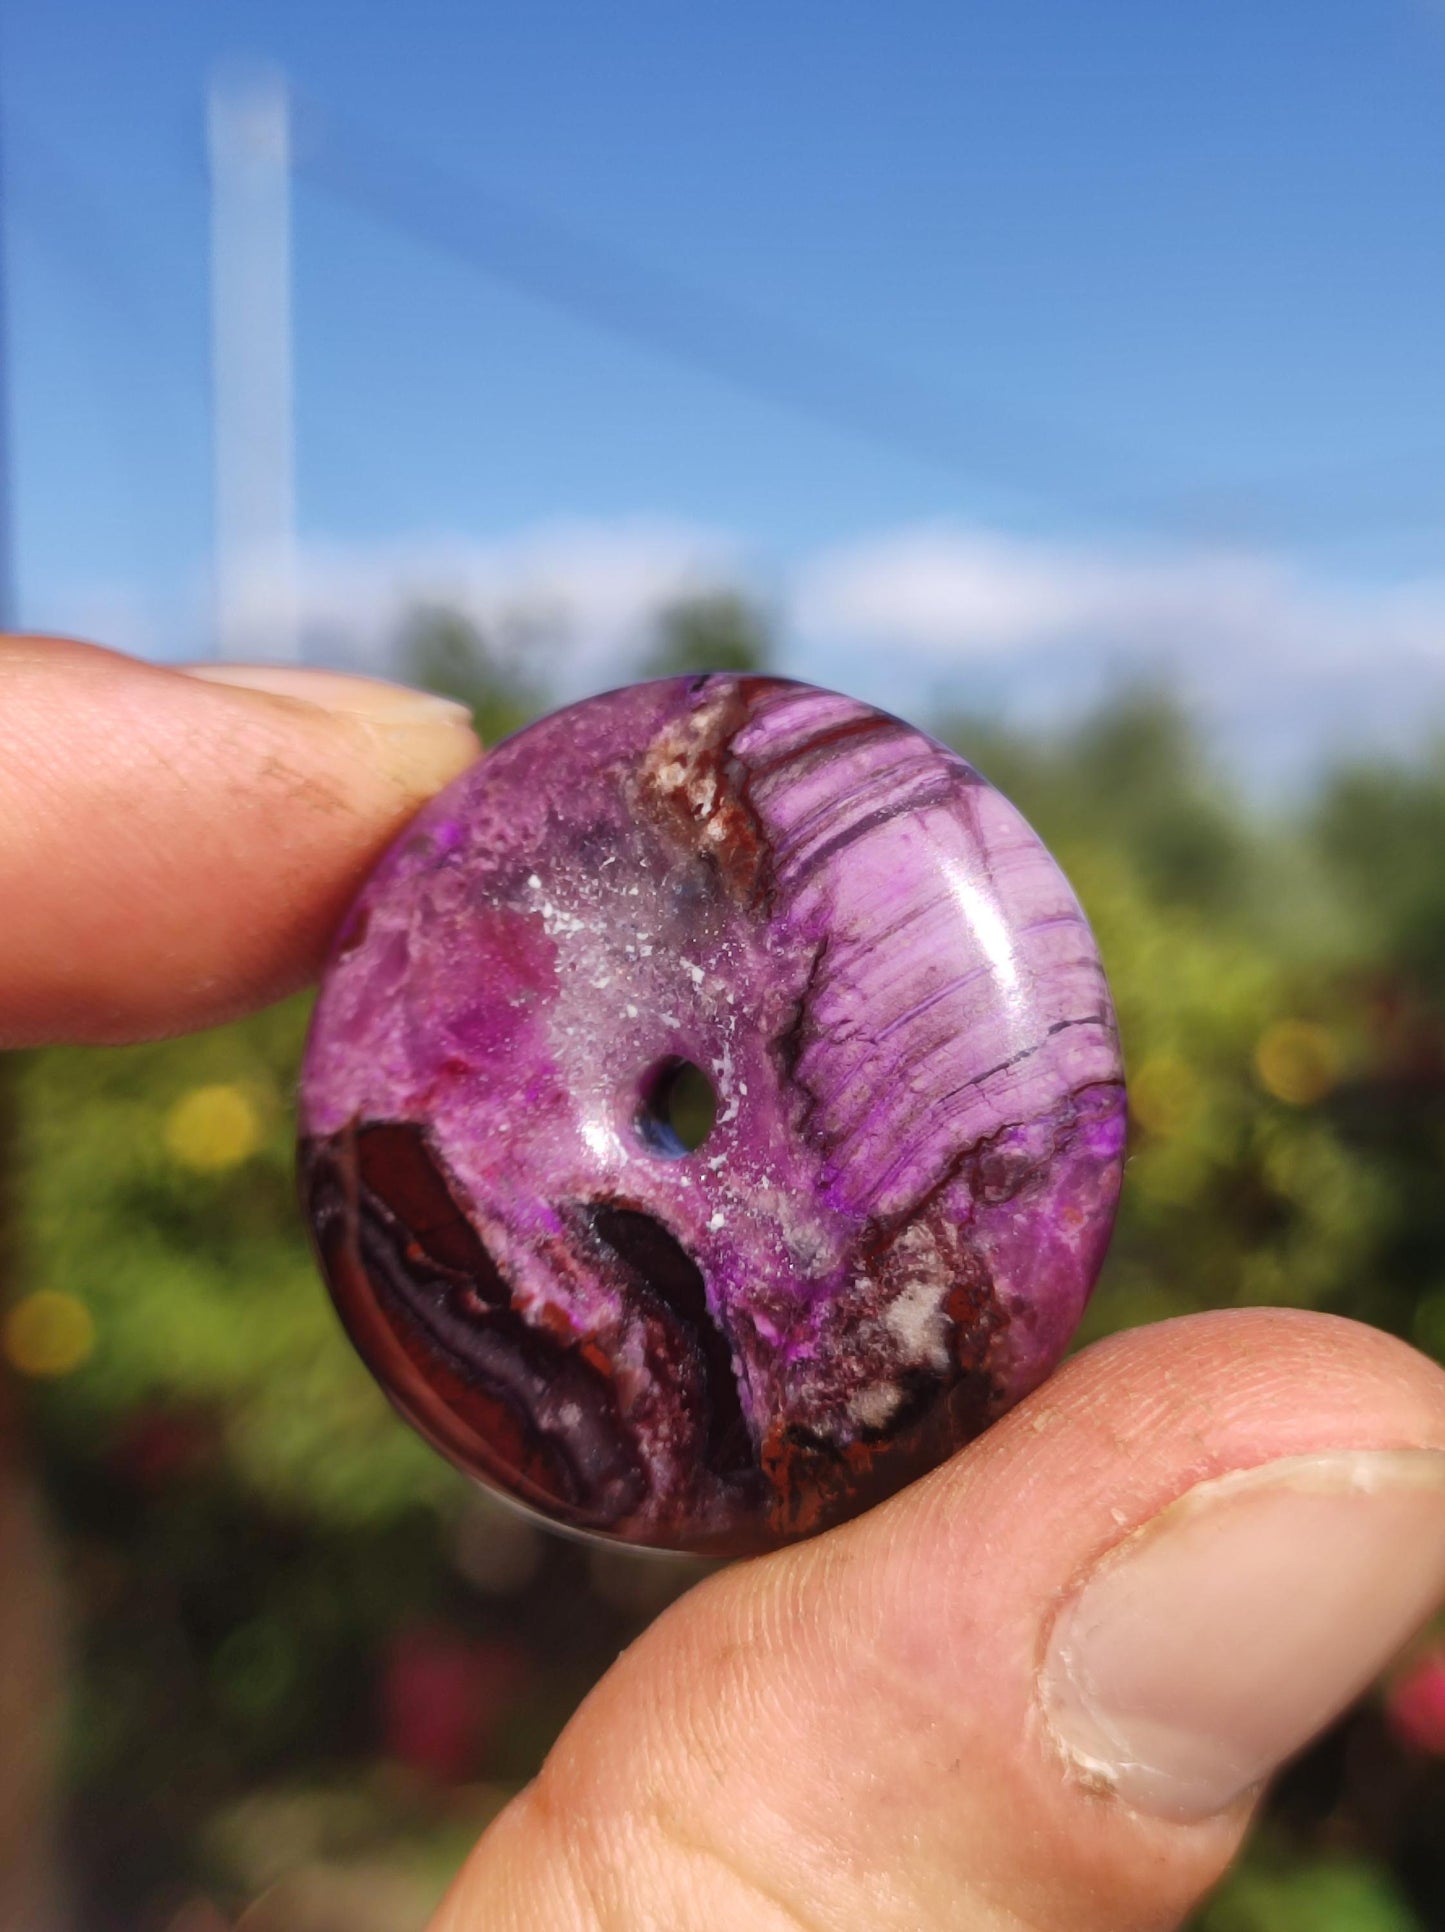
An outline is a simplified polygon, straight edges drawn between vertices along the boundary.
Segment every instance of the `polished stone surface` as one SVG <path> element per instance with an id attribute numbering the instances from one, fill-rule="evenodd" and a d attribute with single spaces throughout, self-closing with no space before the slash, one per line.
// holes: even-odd
<path id="1" fill-rule="evenodd" d="M 644 1543 L 724 1553 L 763 1549 L 844 1519 L 948 1455 L 1048 1374 L 1073 1333 L 1107 1246 L 1122 1166 L 1125 1099 L 1114 1014 L 1092 937 L 1062 873 L 1013 807 L 958 756 L 902 723 L 845 697 L 779 679 L 717 675 L 641 684 L 555 713 L 500 746 L 424 810 L 375 871 L 342 930 L 316 1012 L 303 1073 L 302 1179 L 322 1263 L 348 1331 L 401 1410 L 461 1467 L 560 1523 Z M 717 1098 L 712 1130 L 689 1152 L 674 1096 L 684 1066 L 702 1069 Z"/>

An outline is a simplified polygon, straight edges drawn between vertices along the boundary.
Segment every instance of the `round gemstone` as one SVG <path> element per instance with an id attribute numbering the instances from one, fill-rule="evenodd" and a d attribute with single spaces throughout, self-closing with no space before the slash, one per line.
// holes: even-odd
<path id="1" fill-rule="evenodd" d="M 474 1476 L 562 1525 L 642 1543 L 723 1554 L 763 1550 L 836 1523 L 897 1489 L 971 1438 L 1046 1375 L 1068 1343 L 1102 1261 L 1120 1183 L 1125 1113 L 1116 1022 L 1093 939 L 1063 874 L 1015 809 L 960 756 L 896 719 L 829 691 L 772 678 L 711 675 L 640 684 L 556 712 L 496 748 L 421 813 L 376 869 L 342 928 L 315 1013 L 302 1079 L 301 1176 L 321 1262 L 347 1330 L 397 1406 L 441 1451 Z"/>

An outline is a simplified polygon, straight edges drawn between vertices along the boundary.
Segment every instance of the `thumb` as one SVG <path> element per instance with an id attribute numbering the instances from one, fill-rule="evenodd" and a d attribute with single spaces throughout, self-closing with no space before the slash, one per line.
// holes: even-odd
<path id="1" fill-rule="evenodd" d="M 1233 1856 L 1261 1781 L 1358 1693 L 1445 1594 L 1445 1375 L 1397 1341 L 1333 1318 L 1253 1311 L 1193 1318 L 1126 1335 L 1087 1351 L 962 1456 L 870 1515 L 813 1543 L 721 1573 L 680 1603 L 627 1652 L 578 1713 L 535 1783 L 492 1826 L 435 1921 L 431 1932 L 644 1932 L 944 1932 L 1142 1932 L 1175 1926 Z"/>

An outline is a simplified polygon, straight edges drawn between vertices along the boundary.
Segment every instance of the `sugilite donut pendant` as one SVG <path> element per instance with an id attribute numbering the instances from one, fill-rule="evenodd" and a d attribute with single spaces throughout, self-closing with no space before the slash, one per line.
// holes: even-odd
<path id="1" fill-rule="evenodd" d="M 781 679 L 711 674 L 637 685 L 560 710 L 501 744 L 424 809 L 380 863 L 342 927 L 316 1009 L 303 1067 L 300 1173 L 318 1255 L 346 1329 L 398 1408 L 461 1469 L 559 1524 L 642 1544 L 721 1554 L 756 1552 L 826 1528 L 890 1494 L 974 1436 L 1046 1375 L 1067 1346 L 1103 1259 L 1120 1184 L 1126 1111 L 1115 1017 L 1093 938 L 1063 874 L 1015 809 L 958 755 L 902 722 L 841 695 Z M 675 1094 L 706 1079 L 716 1113 L 706 1134 L 680 1132 Z"/>

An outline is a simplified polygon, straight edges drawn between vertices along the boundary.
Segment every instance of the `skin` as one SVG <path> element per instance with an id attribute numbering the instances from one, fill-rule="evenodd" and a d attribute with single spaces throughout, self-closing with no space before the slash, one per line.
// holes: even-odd
<path id="1" fill-rule="evenodd" d="M 1281 1457 L 1341 1449 L 1445 1444 L 1445 1375 L 1401 1343 L 1355 1324 L 1296 1312 L 1256 1310 L 1196 1317 L 1122 1335 L 1083 1352 L 979 1442 L 883 1507 L 809 1544 L 721 1572 L 669 1611 L 625 1654 L 569 1724 L 540 1775 L 484 1836 L 433 1924 L 439 1932 L 1065 1932 L 1148 1932 L 1177 1925 L 1235 1854 L 1253 1806 L 1190 1825 L 1151 1820 L 1077 1778 L 1051 1745 L 1037 1706 L 1036 1664 L 1060 1595 L 1126 1532 L 1200 1480 Z M 413 809 L 476 753 L 460 726 L 419 740 L 335 709 L 337 680 L 314 687 L 321 703 L 229 692 L 83 646 L 20 638 L 0 644 L 0 904 L 24 913 L 0 922 L 0 1041 L 117 1040 L 212 1025 L 281 995 L 314 975 L 333 922 L 373 859 Z"/>

